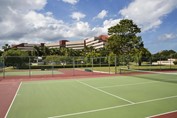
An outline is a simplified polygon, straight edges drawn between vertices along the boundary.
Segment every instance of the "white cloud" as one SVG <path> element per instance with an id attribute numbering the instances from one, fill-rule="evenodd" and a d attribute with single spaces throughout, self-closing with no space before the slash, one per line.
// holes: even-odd
<path id="1" fill-rule="evenodd" d="M 168 40 L 172 40 L 176 38 L 177 38 L 177 35 L 173 33 L 166 33 L 168 34 L 163 34 L 163 35 L 159 37 L 159 40 L 167 41 Z"/>
<path id="2" fill-rule="evenodd" d="M 129 4 L 129 6 L 125 8 L 120 11 L 120 14 L 125 18 L 133 19 L 135 22 L 136 23 L 141 27 L 143 31 L 151 30 L 156 28 L 159 27 L 160 24 L 162 24 L 162 18 L 171 12 L 176 8 L 177 8 L 177 1 L 175 0 L 141 0 L 134 0 L 133 2 Z"/>
<path id="3" fill-rule="evenodd" d="M 79 2 L 79 0 L 62 0 L 62 1 L 73 5 Z"/>
<path id="4" fill-rule="evenodd" d="M 120 22 L 121 19 L 108 19 L 110 20 L 106 20 L 103 22 L 103 26 L 108 29 L 109 28 L 116 25 Z"/>
<path id="5" fill-rule="evenodd" d="M 114 26 L 119 23 L 121 19 L 108 19 L 110 20 L 105 20 L 102 25 L 101 27 L 96 27 L 92 28 L 93 35 L 94 33 L 96 36 L 102 34 L 107 34 L 108 32 L 108 28 L 112 27 L 113 26 Z"/>
<path id="6" fill-rule="evenodd" d="M 71 16 L 71 18 L 76 20 L 79 21 L 81 21 L 79 20 L 86 17 L 86 15 L 80 12 L 73 12 Z"/>
<path id="7" fill-rule="evenodd" d="M 2 8 L 12 7 L 10 8 L 13 10 L 20 11 L 24 12 L 30 10 L 39 10 L 43 9 L 46 4 L 47 4 L 47 0 L 1 0 L 0 3 L 1 3 L 0 5 L 1 9 L 0 11 L 5 11 L 6 9 L 3 10 Z"/>
<path id="8" fill-rule="evenodd" d="M 40 43 L 57 42 L 58 40 L 65 39 L 85 39 L 86 37 L 97 36 L 101 34 L 107 34 L 107 28 L 117 24 L 119 21 L 119 19 L 114 19 L 105 20 L 102 25 L 103 26 L 97 27 L 93 27 L 95 28 L 90 27 L 89 23 L 87 22 L 79 21 L 83 18 L 87 16 L 86 15 L 79 12 L 76 12 L 72 14 L 73 19 L 76 19 L 76 21 L 72 23 L 67 23 L 62 20 L 55 19 L 52 12 L 40 13 L 36 12 L 36 10 L 42 9 L 45 7 L 46 1 L 44 0 L 38 0 L 41 2 L 36 2 L 29 0 L 18 0 L 19 4 L 9 2 L 2 0 L 4 1 L 0 1 L 0 15 L 1 13 L 0 20 L 0 47 L 6 43 L 10 44 L 27 43 Z M 34 2 L 32 7 L 31 5 L 30 7 L 31 2 Z"/>
<path id="9" fill-rule="evenodd" d="M 43 14 L 41 13 L 36 12 L 35 10 L 43 9 L 45 6 L 42 2 L 40 6 L 39 3 L 33 4 L 34 6 L 31 7 L 27 5 L 25 5 L 29 3 L 25 3 L 24 0 L 21 0 L 27 8 L 28 9 L 25 9 L 22 3 L 18 4 L 18 8 L 16 4 L 11 4 L 11 2 L 7 3 L 9 2 L 0 1 L 0 12 L 1 13 L 0 20 L 0 47 L 5 44 L 7 43 L 11 44 L 24 43 L 39 43 L 43 42 L 47 43 L 48 42 L 55 41 L 55 42 L 62 39 L 81 39 L 89 36 L 92 32 L 88 22 L 84 22 L 78 20 L 85 17 L 85 15 L 81 13 L 77 17 L 77 14 L 73 17 L 77 20 L 73 23 L 67 23 L 61 20 L 58 20 L 53 17 L 53 13 L 51 12 L 47 12 Z M 32 1 L 30 0 L 26 0 L 26 2 Z M 19 10 L 22 9 L 24 10 Z"/>
<path id="10" fill-rule="evenodd" d="M 104 10 L 103 10 L 95 17 L 94 18 L 94 19 L 98 18 L 96 19 L 102 19 L 106 17 L 108 13 L 108 11 Z"/>

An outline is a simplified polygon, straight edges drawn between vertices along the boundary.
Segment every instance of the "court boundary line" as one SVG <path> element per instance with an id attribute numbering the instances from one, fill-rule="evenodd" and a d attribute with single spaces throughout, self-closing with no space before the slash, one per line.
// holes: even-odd
<path id="1" fill-rule="evenodd" d="M 111 96 L 122 100 L 132 104 L 133 104 L 135 103 L 131 101 L 116 95 L 110 93 L 100 89 L 96 87 L 90 85 L 84 82 L 83 82 L 76 80 L 77 82 L 89 87 L 96 90 Z"/>
<path id="2" fill-rule="evenodd" d="M 52 116 L 47 118 L 60 118 L 65 117 L 78 115 L 90 113 L 102 111 L 114 109 L 119 108 L 130 106 L 135 105 L 146 103 L 157 101 L 169 99 L 173 98 L 177 98 L 177 95 L 173 96 L 172 96 L 160 98 L 148 100 L 134 103 L 135 104 L 127 104 L 121 105 L 110 107 L 109 107 L 98 109 L 85 111 L 72 113 L 62 115 L 56 116 Z"/>
<path id="3" fill-rule="evenodd" d="M 166 72 L 168 73 L 164 72 L 152 71 L 139 70 L 133 69 L 120 68 L 122 69 L 120 70 L 130 70 L 131 71 L 132 69 L 132 72 L 146 72 L 152 74 L 164 74 L 169 75 L 169 74 L 173 75 L 177 75 L 176 71 L 175 73 L 171 72 L 173 73 Z"/>
<path id="4" fill-rule="evenodd" d="M 17 95 L 18 95 L 18 91 L 19 91 L 22 84 L 22 83 L 21 81 L 16 92 L 10 105 L 8 109 L 4 118 L 7 118 L 9 112 L 15 100 Z"/>
<path id="5" fill-rule="evenodd" d="M 154 81 L 150 82 L 143 82 L 131 84 L 124 84 L 120 85 L 122 84 L 118 85 L 106 86 L 100 87 L 96 87 L 99 88 L 111 88 L 115 87 L 128 86 L 140 85 L 153 83 L 157 83 L 159 81 Z"/>
<path id="6" fill-rule="evenodd" d="M 172 111 L 166 112 L 163 113 L 150 116 L 149 116 L 145 118 L 157 117 L 155 116 L 167 115 L 168 114 L 177 112 L 177 110 Z"/>

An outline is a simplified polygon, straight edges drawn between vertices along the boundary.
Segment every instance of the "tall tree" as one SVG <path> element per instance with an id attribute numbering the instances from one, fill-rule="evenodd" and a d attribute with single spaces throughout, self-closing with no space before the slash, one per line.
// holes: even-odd
<path id="1" fill-rule="evenodd" d="M 12 66 L 17 68 L 27 65 L 25 64 L 29 64 L 28 52 L 23 51 L 14 49 L 9 49 L 9 50 L 3 53 L 3 55 L 5 58 L 5 65 L 8 66 Z"/>
<path id="2" fill-rule="evenodd" d="M 0 56 L 2 56 L 3 52 L 3 51 L 0 50 Z"/>
<path id="3" fill-rule="evenodd" d="M 37 46 L 34 46 L 33 48 L 34 56 L 45 56 L 50 55 L 50 49 L 48 47 L 44 46 L 39 46 L 41 47 Z"/>
<path id="4" fill-rule="evenodd" d="M 134 57 L 135 61 L 135 63 L 136 61 L 138 65 L 141 66 L 142 62 L 143 61 L 145 61 L 149 62 L 147 61 L 151 62 L 151 54 L 148 49 L 144 48 L 144 46 L 140 46 L 139 48 L 135 49 Z"/>
<path id="5" fill-rule="evenodd" d="M 141 37 L 136 35 L 141 32 L 140 28 L 131 20 L 127 19 L 122 19 L 118 24 L 114 26 L 109 28 L 108 30 L 108 34 L 110 37 L 108 39 L 108 43 L 107 48 L 111 51 L 118 56 L 121 55 L 128 55 L 134 53 L 137 48 L 143 43 Z"/>
<path id="6" fill-rule="evenodd" d="M 6 51 L 10 49 L 10 45 L 8 44 L 4 44 L 6 45 L 2 46 L 2 48 L 5 52 Z"/>
<path id="7" fill-rule="evenodd" d="M 170 58 L 175 58 L 175 56 L 176 52 L 173 50 L 163 50 L 155 54 L 153 54 L 153 61 L 166 60 Z"/>

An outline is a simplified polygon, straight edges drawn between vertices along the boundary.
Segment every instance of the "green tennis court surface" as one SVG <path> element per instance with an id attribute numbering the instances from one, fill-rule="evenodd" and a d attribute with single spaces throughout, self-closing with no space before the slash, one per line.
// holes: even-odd
<path id="1" fill-rule="evenodd" d="M 20 86 L 18 90 L 14 100 L 7 114 L 7 118 L 143 118 L 154 115 L 177 110 L 177 84 L 170 82 L 155 81 L 141 78 L 137 77 L 125 76 L 119 76 L 115 77 L 110 77 L 90 79 L 81 79 L 50 81 L 23 82 Z"/>

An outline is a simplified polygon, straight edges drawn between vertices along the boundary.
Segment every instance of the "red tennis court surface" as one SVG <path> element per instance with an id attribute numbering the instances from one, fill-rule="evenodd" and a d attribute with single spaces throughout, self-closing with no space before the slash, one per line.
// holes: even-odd
<path id="1" fill-rule="evenodd" d="M 4 118 L 5 115 L 8 109 L 15 94 L 20 82 L 16 81 L 12 82 L 4 82 L 0 81 L 0 118 Z"/>
<path id="2" fill-rule="evenodd" d="M 162 114 L 163 115 L 159 115 L 151 117 L 152 118 L 177 118 L 177 111 L 174 111 L 174 112 Z"/>
<path id="3" fill-rule="evenodd" d="M 46 78 L 48 78 L 46 79 L 53 77 L 51 78 L 56 77 L 59 79 L 60 78 L 71 78 L 75 77 L 73 78 L 80 77 L 90 77 L 94 76 L 95 77 L 104 76 L 108 76 L 112 75 L 108 73 L 96 72 L 88 72 L 83 70 L 79 70 L 75 69 L 76 70 L 70 69 L 60 69 L 59 71 L 63 74 L 53 74 L 52 76 L 52 72 L 51 70 L 51 74 L 45 75 L 30 75 L 32 76 L 26 75 L 16 75 L 12 76 L 14 75 L 9 76 L 5 76 L 5 79 L 28 79 L 41 78 L 39 79 L 44 78 L 42 79 Z M 1 79 L 3 78 L 1 77 L 0 77 Z"/>

